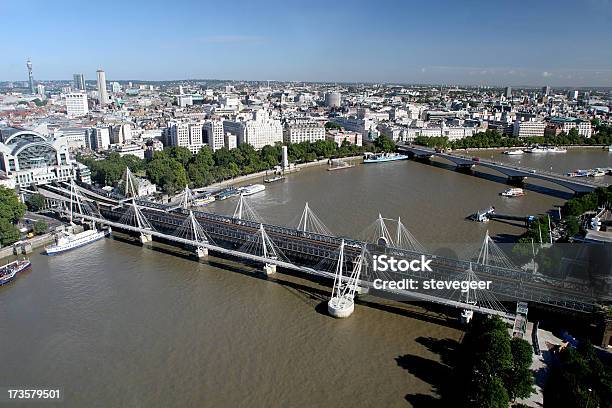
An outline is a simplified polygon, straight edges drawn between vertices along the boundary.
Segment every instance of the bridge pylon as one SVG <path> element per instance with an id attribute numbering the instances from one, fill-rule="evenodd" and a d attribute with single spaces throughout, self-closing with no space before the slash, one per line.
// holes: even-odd
<path id="1" fill-rule="evenodd" d="M 239 250 L 241 252 L 252 254 L 273 262 L 264 262 L 263 271 L 268 276 L 276 273 L 277 266 L 275 261 L 282 261 L 287 263 L 291 263 L 288 259 L 271 239 L 268 235 L 262 223 L 260 223 L 260 226 L 256 233 L 251 236 L 247 241 Z"/>
<path id="2" fill-rule="evenodd" d="M 360 291 L 359 283 L 362 269 L 366 255 L 366 245 L 364 244 L 360 254 L 353 264 L 352 272 L 347 277 L 344 273 L 345 265 L 344 251 L 345 241 L 342 240 L 339 252 L 331 297 L 328 303 L 328 313 L 332 316 L 338 318 L 345 318 L 350 316 L 354 311 L 354 301 L 356 293 Z"/>

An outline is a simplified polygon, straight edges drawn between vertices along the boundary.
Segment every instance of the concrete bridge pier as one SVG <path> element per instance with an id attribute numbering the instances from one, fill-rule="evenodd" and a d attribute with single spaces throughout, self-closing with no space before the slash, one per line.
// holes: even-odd
<path id="1" fill-rule="evenodd" d="M 275 274 L 277 266 L 274 264 L 266 264 L 268 263 L 264 264 L 263 269 L 264 273 L 268 276 Z"/>
<path id="2" fill-rule="evenodd" d="M 526 178 L 525 176 L 508 176 L 507 179 L 509 184 L 522 184 Z"/>
<path id="3" fill-rule="evenodd" d="M 196 257 L 199 259 L 204 259 L 208 258 L 209 252 L 207 248 L 203 247 L 197 247 L 195 251 Z"/>
<path id="4" fill-rule="evenodd" d="M 153 239 L 151 234 L 140 233 L 140 243 L 144 245 L 152 243 L 152 241 Z"/>

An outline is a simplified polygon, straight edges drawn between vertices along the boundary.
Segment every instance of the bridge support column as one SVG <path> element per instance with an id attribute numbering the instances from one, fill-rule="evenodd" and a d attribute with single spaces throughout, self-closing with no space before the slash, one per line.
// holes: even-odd
<path id="1" fill-rule="evenodd" d="M 507 181 L 508 179 L 508 183 L 513 184 L 519 184 L 523 183 L 526 177 L 520 176 L 508 176 Z"/>
<path id="2" fill-rule="evenodd" d="M 144 245 L 152 242 L 152 236 L 151 234 L 147 234 L 141 233 L 140 236 L 140 242 Z"/>
<path id="3" fill-rule="evenodd" d="M 274 264 L 269 264 L 265 263 L 263 269 L 264 273 L 268 276 L 275 274 L 277 266 Z"/>
<path id="4" fill-rule="evenodd" d="M 195 253 L 197 258 L 199 259 L 208 258 L 209 252 L 207 248 L 201 247 L 197 247 Z"/>

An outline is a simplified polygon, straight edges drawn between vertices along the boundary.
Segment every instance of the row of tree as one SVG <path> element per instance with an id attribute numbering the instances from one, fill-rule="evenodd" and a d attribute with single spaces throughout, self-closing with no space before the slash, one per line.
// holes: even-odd
<path id="1" fill-rule="evenodd" d="M 558 408 L 569 407 L 612 407 L 612 370 L 609 364 L 605 365 L 597 355 L 592 345 L 587 342 L 581 342 L 576 348 L 566 347 L 557 354 L 558 364 L 553 365 L 544 388 L 544 407 Z"/>
<path id="2" fill-rule="evenodd" d="M 476 314 L 457 353 L 457 359 L 454 379 L 457 390 L 454 400 L 454 404 L 460 407 L 481 408 L 508 408 L 510 402 L 520 398 L 528 398 L 534 391 L 534 375 L 530 368 L 532 361 L 532 348 L 528 342 L 520 338 L 510 336 L 506 325 L 498 316 L 489 317 Z"/>
<path id="3" fill-rule="evenodd" d="M 128 166 L 135 174 L 146 177 L 167 193 L 173 193 L 189 184 L 193 188 L 202 187 L 216 182 L 260 171 L 271 169 L 280 164 L 282 159 L 282 143 L 271 146 L 265 146 L 258 151 L 248 144 L 242 144 L 233 149 L 222 148 L 214 152 L 207 145 L 193 155 L 189 149 L 182 147 L 171 147 L 155 153 L 150 160 L 142 160 L 132 155 L 121 156 L 116 153 L 112 153 L 102 160 L 87 156 L 78 156 L 78 160 L 90 168 L 93 181 L 100 185 L 117 185 Z M 289 161 L 298 163 L 314 161 L 318 159 L 344 157 L 362 154 L 366 148 L 350 144 L 346 141 L 339 146 L 333 141 L 321 140 L 313 142 L 305 142 L 287 145 Z M 395 143 L 382 135 L 374 144 L 373 149 L 379 151 L 395 151 Z"/>
<path id="4" fill-rule="evenodd" d="M 451 141 L 446 137 L 433 137 L 419 136 L 415 138 L 414 143 L 421 146 L 432 147 L 458 149 L 522 147 L 536 144 L 545 145 L 607 145 L 612 144 L 612 126 L 600 125 L 596 128 L 596 132 L 590 139 L 579 135 L 577 129 L 571 129 L 568 134 L 562 132 L 557 135 L 549 135 L 541 137 L 517 138 L 516 137 L 504 136 L 499 132 L 495 130 L 488 130 L 460 139 Z"/>
<path id="5" fill-rule="evenodd" d="M 0 186 L 0 244 L 3 246 L 12 244 L 20 239 L 20 232 L 16 226 L 16 224 L 23 216 L 25 214 L 26 206 L 19 200 L 15 190 Z"/>
<path id="6" fill-rule="evenodd" d="M 602 187 L 596 189 L 595 192 L 574 197 L 565 202 L 563 209 L 563 213 L 570 216 L 579 216 L 586 212 L 597 210 L 598 207 L 612 205 L 612 186 Z"/>

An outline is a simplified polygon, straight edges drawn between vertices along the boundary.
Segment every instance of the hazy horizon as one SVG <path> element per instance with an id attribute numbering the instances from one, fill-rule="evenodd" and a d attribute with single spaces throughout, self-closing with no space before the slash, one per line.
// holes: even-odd
<path id="1" fill-rule="evenodd" d="M 35 80 L 70 80 L 73 73 L 84 73 L 86 80 L 95 80 L 95 71 L 100 68 L 106 71 L 107 79 L 128 78 L 143 81 L 169 81 L 184 78 L 222 78 L 239 81 L 382 83 L 437 85 L 540 87 L 612 87 L 612 48 L 608 45 L 612 34 L 612 3 L 608 0 L 587 0 L 579 2 L 570 0 L 534 2 L 525 7 L 512 3 L 497 4 L 474 0 L 459 3 L 449 0 L 426 2 L 380 0 L 375 3 L 359 0 L 348 3 L 313 0 L 307 4 L 273 0 L 256 3 L 243 0 L 227 3 L 181 0 L 163 4 L 142 1 L 122 2 L 111 0 L 102 5 L 68 0 L 60 3 L 33 0 L 25 11 L 22 2 L 8 0 L 3 6 L 0 34 L 5 39 L 3 67 L 0 73 L 0 81 L 27 81 L 26 60 L 31 58 Z"/>

